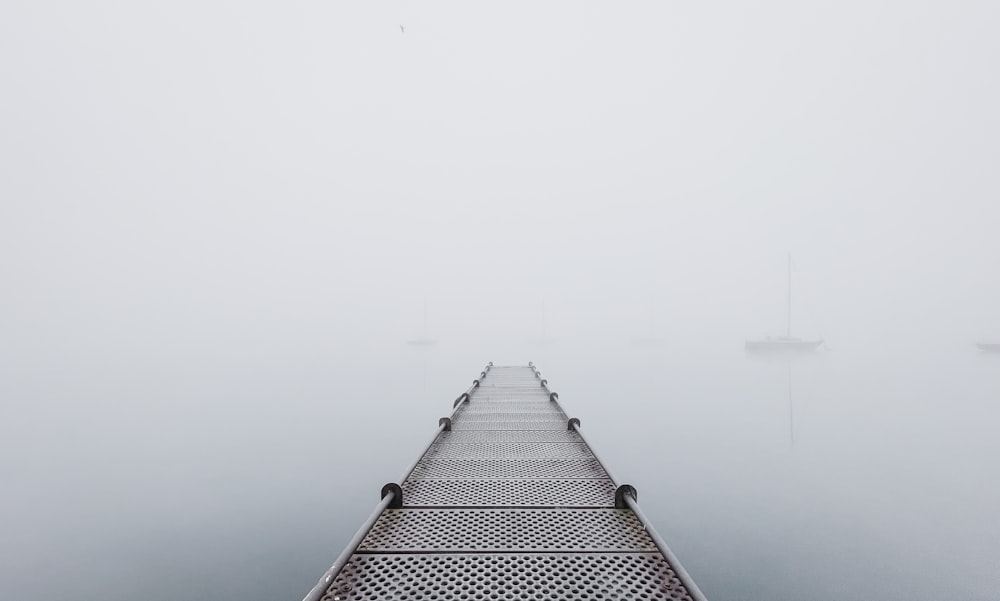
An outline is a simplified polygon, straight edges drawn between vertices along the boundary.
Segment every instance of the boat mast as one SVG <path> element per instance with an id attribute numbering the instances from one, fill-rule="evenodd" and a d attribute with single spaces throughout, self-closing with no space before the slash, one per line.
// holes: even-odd
<path id="1" fill-rule="evenodd" d="M 786 335 L 789 339 L 791 336 L 790 324 L 791 322 L 791 255 L 789 251 L 788 255 L 787 278 L 787 333 Z"/>

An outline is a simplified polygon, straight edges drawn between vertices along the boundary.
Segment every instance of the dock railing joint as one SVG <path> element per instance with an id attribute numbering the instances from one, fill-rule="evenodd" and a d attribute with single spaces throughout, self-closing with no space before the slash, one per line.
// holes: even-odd
<path id="1" fill-rule="evenodd" d="M 637 501 L 637 490 L 631 485 L 627 484 L 623 484 L 618 486 L 615 492 L 615 509 L 623 509 L 627 508 L 627 502 L 625 497 L 627 496 Z"/>
<path id="2" fill-rule="evenodd" d="M 391 482 L 384 485 L 381 490 L 381 495 L 382 499 L 389 497 L 391 497 L 388 508 L 393 509 L 401 508 L 403 504 L 403 494 L 400 485 L 396 483 Z"/>

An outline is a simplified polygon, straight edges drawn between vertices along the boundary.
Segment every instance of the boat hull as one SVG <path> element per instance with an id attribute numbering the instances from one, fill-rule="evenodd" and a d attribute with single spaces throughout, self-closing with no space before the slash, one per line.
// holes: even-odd
<path id="1" fill-rule="evenodd" d="M 781 339 L 779 339 L 766 339 L 762 340 L 746 341 L 745 348 L 747 352 L 809 352 L 814 351 L 823 344 L 822 340 Z"/>

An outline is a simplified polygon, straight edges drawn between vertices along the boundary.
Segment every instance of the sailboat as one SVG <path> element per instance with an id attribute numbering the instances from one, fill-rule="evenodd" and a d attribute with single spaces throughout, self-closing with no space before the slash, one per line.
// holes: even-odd
<path id="1" fill-rule="evenodd" d="M 791 336 L 791 253 L 788 257 L 787 282 L 787 313 L 786 318 L 787 324 L 786 335 L 782 337 L 769 337 L 762 339 L 745 341 L 745 350 L 752 352 L 764 352 L 783 351 L 804 352 L 813 351 L 823 344 L 823 340 L 807 340 Z"/>

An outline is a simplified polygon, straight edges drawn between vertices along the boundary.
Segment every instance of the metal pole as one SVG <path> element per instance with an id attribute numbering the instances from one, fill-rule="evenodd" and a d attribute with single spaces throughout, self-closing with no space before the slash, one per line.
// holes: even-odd
<path id="1" fill-rule="evenodd" d="M 330 586 L 348 562 L 383 512 L 393 501 L 395 494 L 390 491 L 381 501 L 372 513 L 355 534 L 346 547 L 330 568 L 324 574 L 316 584 L 303 599 L 303 601 L 320 601 Z"/>
<path id="2" fill-rule="evenodd" d="M 426 453 L 435 442 L 444 430 L 445 424 L 440 424 L 438 429 L 428 443 L 424 446 L 422 451 L 417 456 L 417 457 L 404 472 L 402 477 L 399 481 L 401 485 L 409 476 L 422 459 Z M 464 402 L 455 406 L 448 419 L 453 419 L 457 413 L 464 407 Z M 472 385 L 463 395 L 471 395 L 478 386 Z"/>
<path id="3" fill-rule="evenodd" d="M 655 529 L 652 524 L 640 508 L 636 499 L 629 494 L 625 494 L 624 499 L 629 509 L 633 512 L 665 559 L 669 564 L 683 585 L 688 591 L 694 601 L 708 601 L 682 565 L 679 560 Z M 578 425 L 572 423 L 572 428 L 586 445 L 594 458 L 602 467 L 614 486 L 618 487 L 617 482 L 608 469 L 606 463 L 601 459 L 587 439 Z M 568 415 L 557 399 L 558 395 L 552 401 L 568 418 Z M 552 392 L 543 382 L 542 386 L 551 396 Z"/>
<path id="4" fill-rule="evenodd" d="M 441 424 L 438 429 L 428 443 L 424 446 L 422 451 L 417 456 L 417 457 L 404 472 L 403 475 L 399 481 L 402 485 L 410 475 L 415 468 L 419 463 L 430 448 L 436 441 L 442 432 L 444 431 L 445 425 Z M 453 419 L 458 412 L 464 405 L 464 403 L 459 403 L 453 410 L 448 419 Z M 475 388 L 473 386 L 470 390 Z"/>
<path id="5" fill-rule="evenodd" d="M 389 491 L 382 499 L 365 522 L 361 526 L 331 566 L 303 599 L 303 601 L 320 601 L 330 586 L 347 564 L 371 529 L 385 510 L 391 505 L 395 498 L 395 493 Z M 414 461 L 406 470 L 400 481 L 403 484 L 429 449 L 439 437 L 445 426 L 441 424 L 435 434 Z M 468 399 L 478 386 L 474 383 L 464 394 Z M 465 403 L 459 403 L 453 410 L 449 418 L 453 418 Z M 483 373 L 488 374 L 491 366 L 487 365 Z"/>
<path id="6" fill-rule="evenodd" d="M 656 531 L 640 508 L 636 500 L 630 495 L 625 495 L 624 499 L 629 508 L 643 525 L 647 533 L 656 545 L 694 601 L 708 601 L 704 595 L 682 565 L 679 560 Z"/>
<path id="7" fill-rule="evenodd" d="M 580 437 L 583 442 L 587 445 L 588 449 L 600 465 L 611 480 L 613 485 L 617 488 L 618 482 L 612 475 L 608 468 L 606 463 L 600 458 L 579 427 L 574 424 L 573 429 Z"/>
<path id="8" fill-rule="evenodd" d="M 587 440 L 579 426 L 573 423 L 572 428 L 586 445 L 594 458 L 599 463 L 614 485 L 617 487 L 617 482 L 607 467 L 607 465 L 598 455 L 591 444 Z M 568 419 L 568 414 L 558 401 L 558 396 L 556 393 L 556 399 L 551 400 Z M 553 393 L 546 384 L 542 384 L 543 389 L 552 396 Z"/>
<path id="9" fill-rule="evenodd" d="M 423 458 L 426 453 L 438 438 L 445 427 L 442 423 L 439 427 L 437 431 L 428 443 L 424 447 L 423 451 L 418 455 L 416 460 L 409 465 L 404 472 L 402 477 L 399 481 L 401 485 L 405 482 L 415 468 Z"/>

